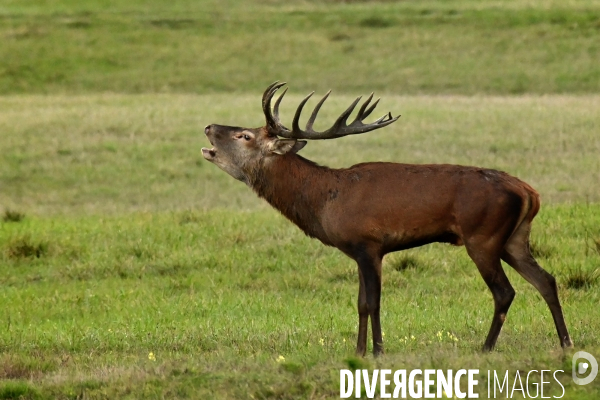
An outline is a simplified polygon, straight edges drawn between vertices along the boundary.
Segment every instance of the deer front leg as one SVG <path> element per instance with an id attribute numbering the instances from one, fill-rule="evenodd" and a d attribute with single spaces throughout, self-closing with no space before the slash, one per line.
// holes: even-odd
<path id="1" fill-rule="evenodd" d="M 364 281 L 361 271 L 359 266 L 358 274 L 359 272 L 359 282 L 358 307 L 359 322 L 358 333 L 358 337 L 357 341 L 356 352 L 357 356 L 364 357 L 366 353 L 367 340 L 368 320 L 369 315 L 368 311 L 367 300 Z"/>
<path id="2" fill-rule="evenodd" d="M 373 354 L 377 356 L 384 353 L 380 317 L 381 276 L 381 258 L 364 252 L 357 258 L 359 269 L 359 275 L 361 278 L 361 287 L 359 290 L 359 343 L 357 347 L 357 353 L 361 349 L 363 355 L 365 352 L 366 348 L 367 316 L 363 317 L 364 307 L 361 311 L 361 294 L 360 290 L 362 289 L 366 298 L 366 307 L 368 315 L 371 320 L 371 324 L 373 340 Z M 361 348 L 361 338 L 364 344 Z"/>

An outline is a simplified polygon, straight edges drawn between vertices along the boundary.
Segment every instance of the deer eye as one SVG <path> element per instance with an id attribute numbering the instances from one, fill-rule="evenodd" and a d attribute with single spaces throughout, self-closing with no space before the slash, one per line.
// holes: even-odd
<path id="1" fill-rule="evenodd" d="M 247 141 L 249 141 L 251 139 L 249 135 L 245 134 L 244 133 L 243 138 Z"/>

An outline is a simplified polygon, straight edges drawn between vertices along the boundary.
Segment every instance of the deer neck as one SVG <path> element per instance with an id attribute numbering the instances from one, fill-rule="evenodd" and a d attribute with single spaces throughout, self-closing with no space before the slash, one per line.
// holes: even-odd
<path id="1" fill-rule="evenodd" d="M 264 163 L 255 173 L 250 181 L 250 185 L 256 193 L 304 231 L 308 236 L 315 237 L 327 244 L 327 239 L 321 224 L 322 211 L 327 201 L 329 182 L 333 176 L 333 170 L 319 165 L 298 155 L 289 153 L 283 156 L 277 157 Z"/>

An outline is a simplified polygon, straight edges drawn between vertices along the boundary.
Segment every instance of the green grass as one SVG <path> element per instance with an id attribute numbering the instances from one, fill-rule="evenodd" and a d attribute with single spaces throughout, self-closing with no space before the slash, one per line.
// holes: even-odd
<path id="1" fill-rule="evenodd" d="M 67 396 L 84 393 L 91 397 L 159 397 L 160 393 L 179 398 L 212 392 L 231 398 L 268 397 L 329 397 L 338 394 L 339 372 L 353 352 L 356 332 L 356 266 L 338 252 L 305 237 L 273 211 L 258 211 L 249 213 L 213 210 L 209 212 L 137 213 L 124 217 L 31 218 L 17 223 L 4 223 L 0 229 L 1 281 L 0 379 L 6 378 L 5 388 L 21 380 L 42 397 Z M 495 353 L 487 357 L 478 353 L 488 328 L 492 310 L 492 297 L 462 248 L 435 245 L 407 252 L 412 267 L 398 270 L 404 255 L 389 255 L 384 266 L 383 323 L 388 356 L 376 361 L 368 358 L 365 365 L 402 368 L 436 366 L 507 369 L 542 367 L 567 370 L 569 356 L 563 359 L 549 311 L 535 290 L 510 269 L 506 270 L 518 293 Z M 560 206 L 545 207 L 535 226 L 532 240 L 548 254 L 538 260 L 558 278 L 566 319 L 577 347 L 598 353 L 597 338 L 600 321 L 595 317 L 598 301 L 598 285 L 582 289 L 566 287 L 572 267 L 592 271 L 600 262 L 600 255 L 589 250 L 593 235 L 600 236 L 599 206 Z M 17 254 L 14 247 L 22 243 L 47 248 L 42 254 Z M 563 377 L 570 399 L 582 390 L 598 395 L 598 383 L 580 390 Z"/>
<path id="2" fill-rule="evenodd" d="M 551 2 L 535 1 L 404 1 L 400 2 L 276 1 L 172 1 L 167 3 L 158 1 L 63 1 L 4 1 L 0 8 L 0 93 L 86 93 L 102 91 L 131 93 L 150 92 L 206 93 L 259 91 L 274 79 L 287 80 L 302 90 L 326 90 L 331 87 L 348 92 L 376 91 L 398 94 L 440 94 L 598 93 L 600 88 L 600 5 L 594 1 Z"/>

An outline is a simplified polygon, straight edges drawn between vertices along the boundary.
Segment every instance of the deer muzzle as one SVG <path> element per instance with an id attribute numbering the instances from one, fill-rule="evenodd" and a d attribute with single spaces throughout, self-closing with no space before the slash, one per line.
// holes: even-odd
<path id="1" fill-rule="evenodd" d="M 213 161 L 216 156 L 216 151 L 214 147 L 210 149 L 202 147 L 202 154 L 205 159 L 209 161 Z M 204 131 L 210 143 L 214 146 L 214 144 L 211 138 L 211 129 L 212 125 L 209 125 L 205 127 Z"/>

